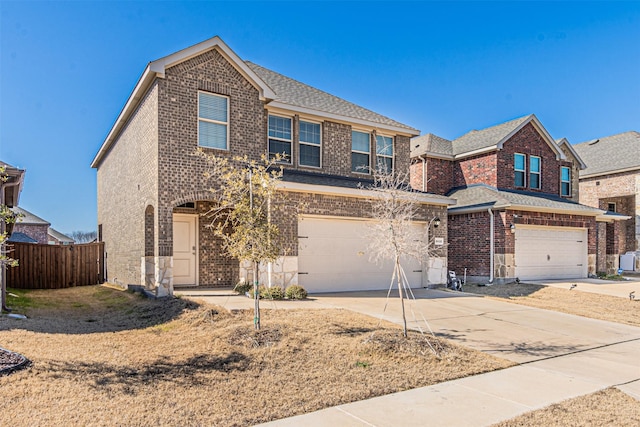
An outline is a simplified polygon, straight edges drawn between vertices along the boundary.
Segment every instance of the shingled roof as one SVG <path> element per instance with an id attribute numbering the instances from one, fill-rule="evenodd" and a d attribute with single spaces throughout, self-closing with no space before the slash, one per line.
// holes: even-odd
<path id="1" fill-rule="evenodd" d="M 484 210 L 488 208 L 503 209 L 515 209 L 529 211 L 566 213 L 590 216 L 597 216 L 602 215 L 604 211 L 553 195 L 548 194 L 504 189 L 500 189 L 484 184 L 475 184 L 470 186 L 454 189 L 446 195 L 457 200 L 457 204 L 449 209 L 449 213 L 476 211 Z"/>
<path id="2" fill-rule="evenodd" d="M 640 169 L 640 132 L 634 131 L 631 131 L 615 135 L 572 145 L 575 150 L 586 164 L 587 168 L 581 172 L 580 178 L 624 171 Z"/>
<path id="3" fill-rule="evenodd" d="M 564 158 L 563 152 L 547 132 L 533 113 L 522 117 L 480 130 L 473 130 L 458 138 L 451 141 L 429 134 L 411 139 L 411 158 L 423 155 L 455 159 L 493 150 L 501 149 L 504 142 L 529 123 L 533 124 L 559 158 Z"/>
<path id="4" fill-rule="evenodd" d="M 418 134 L 417 130 L 411 127 L 330 94 L 248 61 L 244 61 L 248 67 L 254 71 L 276 94 L 274 101 L 278 101 L 294 107 L 300 107 L 322 112 L 343 116 L 349 118 L 405 129 L 409 133 Z"/>
<path id="5" fill-rule="evenodd" d="M 108 151 L 135 112 L 145 94 L 153 84 L 156 78 L 164 78 L 167 69 L 216 48 L 258 91 L 260 99 L 270 106 L 329 119 L 380 129 L 399 134 L 410 136 L 418 135 L 419 131 L 414 128 L 315 88 L 255 64 L 243 60 L 217 36 L 149 63 L 139 80 L 92 162 L 92 167 L 97 168 Z"/>

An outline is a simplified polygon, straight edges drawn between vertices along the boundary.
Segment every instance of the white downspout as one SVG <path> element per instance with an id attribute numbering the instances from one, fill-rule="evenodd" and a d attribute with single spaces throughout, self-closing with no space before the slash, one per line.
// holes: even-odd
<path id="1" fill-rule="evenodd" d="M 490 268 L 489 283 L 493 283 L 494 279 L 494 254 L 495 250 L 494 227 L 494 214 L 491 208 L 488 208 L 488 212 L 490 216 Z"/>

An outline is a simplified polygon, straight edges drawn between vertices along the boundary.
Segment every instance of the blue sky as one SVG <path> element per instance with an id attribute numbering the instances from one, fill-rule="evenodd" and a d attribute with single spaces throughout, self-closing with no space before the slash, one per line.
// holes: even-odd
<path id="1" fill-rule="evenodd" d="M 534 112 L 553 138 L 565 137 L 574 143 L 640 128 L 640 2 L 453 2 L 223 2 L 179 2 L 97 1 L 41 2 L 0 0 L 0 160 L 27 169 L 20 206 L 50 221 L 61 232 L 96 229 L 96 175 L 90 164 L 147 63 L 218 34 L 239 56 L 414 127 L 452 140 L 472 129 L 479 129 Z"/>

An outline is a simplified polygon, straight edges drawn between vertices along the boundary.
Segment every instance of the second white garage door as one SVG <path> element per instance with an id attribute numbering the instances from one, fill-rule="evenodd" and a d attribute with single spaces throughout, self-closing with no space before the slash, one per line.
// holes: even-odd
<path id="1" fill-rule="evenodd" d="M 515 236 L 515 275 L 523 280 L 587 278 L 588 260 L 587 230 L 583 229 L 559 227 L 538 227 L 517 225 Z"/>
<path id="2" fill-rule="evenodd" d="M 299 284 L 310 292 L 324 292 L 389 289 L 393 271 L 393 262 L 388 262 L 381 266 L 370 261 L 367 238 L 368 229 L 366 220 L 305 217 L 298 222 L 299 247 L 298 258 Z M 411 258 L 401 262 L 412 288 L 422 286 L 422 268 L 419 261 Z"/>

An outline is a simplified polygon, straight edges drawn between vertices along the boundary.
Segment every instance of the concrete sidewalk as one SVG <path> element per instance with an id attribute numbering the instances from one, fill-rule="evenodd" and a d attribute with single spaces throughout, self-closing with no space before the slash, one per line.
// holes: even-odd
<path id="1" fill-rule="evenodd" d="M 525 281 L 529 283 L 559 288 L 568 289 L 574 284 L 578 285 L 572 290 L 577 291 L 594 293 L 624 298 L 628 299 L 630 292 L 636 291 L 636 298 L 640 299 L 640 277 L 627 277 L 631 280 L 620 281 L 616 281 L 596 279 L 553 280 L 531 281 Z"/>
<path id="2" fill-rule="evenodd" d="M 516 367 L 343 405 L 265 424 L 269 426 L 420 426 L 428 424 L 443 426 L 486 426 L 567 399 L 614 386 L 640 399 L 640 328 L 523 306 L 467 294 L 433 289 L 418 289 L 413 291 L 417 299 L 407 304 L 407 317 L 412 328 L 425 328 L 423 316 L 436 334 L 463 345 L 520 363 Z M 360 292 L 311 295 L 308 301 L 275 303 L 275 308 L 338 308 L 347 309 L 401 324 L 401 310 L 397 298 L 390 298 L 385 313 L 386 291 Z M 253 300 L 233 295 L 228 291 L 194 290 L 183 294 L 231 309 L 252 308 Z M 265 301 L 260 305 L 267 310 L 273 302 Z"/>

